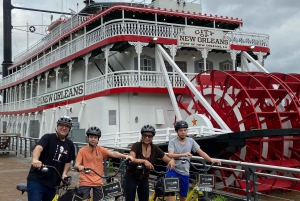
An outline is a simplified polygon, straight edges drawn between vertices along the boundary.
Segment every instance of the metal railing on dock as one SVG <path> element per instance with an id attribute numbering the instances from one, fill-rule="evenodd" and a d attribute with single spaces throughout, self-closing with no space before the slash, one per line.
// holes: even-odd
<path id="1" fill-rule="evenodd" d="M 255 200 L 253 201 L 263 200 L 267 201 L 274 200 L 284 200 L 289 201 L 296 200 L 300 200 L 300 171 L 299 167 L 292 168 L 244 162 L 228 160 L 221 160 L 223 166 L 213 166 L 211 173 L 215 175 L 215 183 L 212 194 L 216 194 L 228 198 L 228 200 L 248 200 L 246 201 Z M 16 153 L 24 157 L 30 157 L 33 148 L 38 140 L 37 138 L 21 137 L 17 134 L 0 134 L 0 138 L 7 139 L 9 138 L 9 147 L 7 144 L 5 149 L 11 153 Z M 195 166 L 199 166 L 203 163 L 206 165 L 203 158 L 194 156 L 191 161 Z M 128 148 L 105 147 L 109 149 L 125 153 L 129 153 L 130 149 Z M 76 154 L 80 148 L 86 145 L 88 143 L 74 142 Z M 121 162 L 107 161 L 106 160 L 105 171 L 109 171 L 108 167 L 112 164 L 118 165 Z M 125 171 L 123 169 L 121 179 L 122 179 Z M 195 174 L 191 168 L 191 175 Z M 159 168 L 159 163 L 154 166 Z"/>

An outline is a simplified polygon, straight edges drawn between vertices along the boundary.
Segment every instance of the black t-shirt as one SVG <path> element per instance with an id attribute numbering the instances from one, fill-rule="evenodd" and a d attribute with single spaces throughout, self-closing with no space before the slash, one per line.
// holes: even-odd
<path id="1" fill-rule="evenodd" d="M 149 157 L 147 158 L 144 157 L 142 153 L 142 142 L 137 142 L 132 145 L 131 151 L 135 152 L 137 160 L 138 159 L 144 159 L 148 160 L 151 164 L 154 164 L 155 163 L 157 158 L 163 158 L 165 154 L 160 148 L 153 144 L 151 144 L 151 153 Z M 146 168 L 140 169 L 138 169 L 136 168 L 138 164 L 131 164 L 127 167 L 126 174 L 126 178 L 132 179 L 136 181 L 144 181 L 148 180 L 149 176 L 150 170 Z"/>
<path id="2" fill-rule="evenodd" d="M 39 159 L 43 164 L 53 166 L 57 169 L 61 176 L 64 169 L 65 164 L 70 162 L 75 159 L 75 150 L 73 142 L 67 138 L 63 142 L 58 138 L 55 133 L 50 134 L 46 134 L 36 143 L 44 148 L 40 155 Z M 60 185 L 61 179 L 53 168 L 49 168 L 49 172 L 43 172 L 37 168 L 31 167 L 27 180 L 32 180 L 42 184 L 51 188 Z"/>

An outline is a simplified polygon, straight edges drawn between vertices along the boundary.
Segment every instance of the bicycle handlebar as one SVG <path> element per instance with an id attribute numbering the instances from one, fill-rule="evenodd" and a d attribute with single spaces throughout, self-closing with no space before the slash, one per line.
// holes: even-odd
<path id="1" fill-rule="evenodd" d="M 157 171 L 154 169 L 152 169 L 150 170 L 157 174 L 161 175 L 165 175 L 168 171 Z"/>
<path id="2" fill-rule="evenodd" d="M 110 179 L 115 177 L 120 171 L 123 164 L 125 164 L 126 167 L 131 161 L 130 159 L 127 159 L 121 162 L 119 167 L 116 173 L 112 175 L 104 176 L 100 175 L 97 171 L 91 168 L 84 168 L 84 170 L 85 174 L 89 174 L 90 172 L 91 171 L 92 171 L 101 178 L 104 179 Z"/>
<path id="3" fill-rule="evenodd" d="M 61 186 L 59 187 L 68 186 L 71 184 L 71 176 L 67 176 L 67 177 L 63 179 L 62 177 L 56 168 L 56 167 L 48 165 L 44 165 L 43 163 L 41 171 L 44 172 L 48 172 L 48 168 L 50 168 L 54 169 L 59 176 L 61 180 L 63 183 L 64 184 Z"/>
<path id="4" fill-rule="evenodd" d="M 174 159 L 177 160 L 181 160 L 182 162 L 181 163 L 183 164 L 187 162 L 191 164 L 190 165 L 194 168 L 195 168 L 195 170 L 199 171 L 197 172 L 202 172 L 209 171 L 213 165 L 218 164 L 216 163 L 211 163 L 211 165 L 207 168 L 203 169 L 205 168 L 198 169 L 200 168 L 197 168 L 193 163 L 192 164 L 189 160 L 180 158 L 178 159 Z M 206 167 L 204 165 L 203 163 L 203 167 Z"/>

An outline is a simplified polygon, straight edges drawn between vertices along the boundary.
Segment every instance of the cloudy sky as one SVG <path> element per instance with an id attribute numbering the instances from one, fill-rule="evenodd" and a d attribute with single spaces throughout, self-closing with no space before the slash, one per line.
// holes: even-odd
<path id="1" fill-rule="evenodd" d="M 271 54 L 265 62 L 265 68 L 271 72 L 277 71 L 286 72 L 295 72 L 300 73 L 299 63 L 300 53 L 299 45 L 300 47 L 300 0 L 194 0 L 202 3 L 203 9 L 202 13 L 222 15 L 236 18 L 237 17 L 242 19 L 244 23 L 241 31 L 268 34 L 270 37 L 270 44 Z M 45 25 L 50 23 L 50 14 L 15 9 L 12 12 L 12 23 L 14 27 L 12 39 L 13 54 L 14 56 L 25 50 L 27 46 L 26 37 L 26 32 L 17 29 L 25 30 L 27 22 L 31 25 Z M 52 10 L 69 12 L 69 7 L 77 12 L 77 2 L 79 11 L 84 5 L 82 0 L 53 0 L 49 1 L 39 0 L 12 0 L 12 4 L 15 6 Z M 29 46 L 42 38 L 41 35 L 29 33 Z M 1 30 L 0 35 L 0 61 L 3 62 L 3 39 L 3 33 Z M 3 11 L 1 2 L 0 15 L 0 26 L 3 27 Z M 37 33 L 44 34 L 46 28 L 37 27 Z M 55 19 L 59 15 L 53 15 Z M 109 0 L 104 1 L 109 3 Z M 149 0 L 145 2 L 151 2 Z"/>

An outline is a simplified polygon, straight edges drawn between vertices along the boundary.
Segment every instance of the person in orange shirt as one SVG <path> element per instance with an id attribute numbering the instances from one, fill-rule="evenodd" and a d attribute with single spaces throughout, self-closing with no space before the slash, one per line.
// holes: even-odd
<path id="1" fill-rule="evenodd" d="M 99 200 L 103 198 L 101 187 L 103 183 L 101 178 L 93 172 L 86 174 L 83 172 L 84 168 L 91 168 L 97 171 L 101 175 L 103 175 L 103 160 L 109 159 L 107 157 L 120 158 L 128 158 L 131 160 L 133 160 L 132 156 L 122 154 L 118 152 L 114 152 L 110 151 L 105 148 L 97 145 L 100 137 L 101 137 L 101 130 L 97 127 L 91 127 L 87 130 L 86 134 L 88 142 L 88 145 L 80 149 L 77 156 L 74 168 L 81 172 L 79 178 L 78 184 L 79 188 L 79 192 L 81 192 L 83 201 L 87 201 L 90 195 L 90 191 L 93 187 L 93 200 Z"/>

